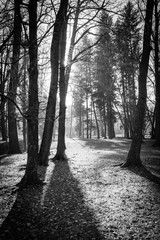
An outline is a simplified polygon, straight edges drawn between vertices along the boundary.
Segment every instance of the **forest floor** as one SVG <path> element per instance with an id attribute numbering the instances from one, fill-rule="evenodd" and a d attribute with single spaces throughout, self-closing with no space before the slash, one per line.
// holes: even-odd
<path id="1" fill-rule="evenodd" d="M 133 239 L 141 240 L 143 239 L 160 240 L 160 185 L 149 180 L 139 172 L 132 171 L 128 169 L 123 169 L 116 165 L 121 163 L 125 160 L 130 144 L 130 140 L 121 139 L 117 139 L 111 140 L 89 140 L 67 139 L 67 148 L 66 153 L 69 160 L 65 162 L 51 161 L 56 151 L 56 142 L 53 143 L 48 167 L 39 167 L 39 174 L 46 184 L 42 186 L 33 186 L 18 192 L 16 190 L 16 185 L 21 179 L 24 174 L 26 161 L 26 154 L 8 156 L 0 159 L 0 180 L 1 184 L 0 203 L 0 239 L 3 240 L 50 240 L 63 239 L 61 240 L 78 239 L 85 240 L 89 239 L 106 240 L 119 239 L 126 240 Z M 160 149 L 152 147 L 153 142 L 147 139 L 142 146 L 141 158 L 143 162 L 155 175 L 160 176 Z"/>

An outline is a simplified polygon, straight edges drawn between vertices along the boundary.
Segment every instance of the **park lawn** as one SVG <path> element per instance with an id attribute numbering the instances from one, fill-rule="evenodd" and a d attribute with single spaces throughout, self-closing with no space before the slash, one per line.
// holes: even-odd
<path id="1" fill-rule="evenodd" d="M 43 186 L 31 186 L 18 192 L 16 185 L 24 175 L 27 153 L 9 156 L 0 159 L 1 188 L 0 203 L 0 214 L 1 218 L 0 239 L 30 239 L 96 239 L 153 239 L 160 239 L 160 185 L 148 179 L 138 171 L 132 171 L 128 169 L 123 169 L 117 166 L 125 160 L 130 144 L 130 140 L 119 138 L 112 140 L 91 140 L 67 139 L 66 143 L 67 147 L 66 153 L 69 160 L 65 162 L 51 161 L 56 151 L 56 141 L 52 145 L 50 159 L 48 167 L 39 167 L 39 174 L 45 183 Z M 142 161 L 156 176 L 160 176 L 160 149 L 152 147 L 152 141 L 147 140 L 143 143 L 141 157 Z"/>

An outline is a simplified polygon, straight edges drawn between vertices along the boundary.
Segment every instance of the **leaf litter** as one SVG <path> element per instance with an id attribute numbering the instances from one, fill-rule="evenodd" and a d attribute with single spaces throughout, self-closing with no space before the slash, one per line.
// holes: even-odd
<path id="1" fill-rule="evenodd" d="M 127 169 L 122 169 L 115 165 L 124 161 L 130 144 L 129 140 L 91 140 L 85 141 L 77 139 L 67 139 L 67 151 L 68 161 L 64 162 L 54 162 L 50 161 L 48 167 L 39 167 L 39 174 L 46 184 L 42 186 L 32 186 L 19 192 L 13 192 L 14 187 L 20 180 L 24 173 L 24 167 L 26 163 L 26 154 L 10 156 L 3 159 L 0 164 L 1 170 L 1 177 L 0 212 L 1 218 L 0 239 L 18 240 L 29 239 L 83 239 L 124 239 L 151 239 L 156 240 L 160 239 L 160 186 L 157 184 Z M 160 150 L 151 148 L 151 144 L 148 140 L 142 147 L 142 161 L 152 169 L 157 170 L 156 174 L 159 175 L 160 157 Z"/>

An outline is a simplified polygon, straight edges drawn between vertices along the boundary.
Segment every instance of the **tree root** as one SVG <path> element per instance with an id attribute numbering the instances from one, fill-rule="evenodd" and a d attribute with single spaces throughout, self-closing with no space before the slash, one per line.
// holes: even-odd
<path id="1" fill-rule="evenodd" d="M 59 153 L 55 153 L 57 154 L 53 157 L 52 162 L 57 161 L 55 160 L 62 161 L 67 161 L 68 159 L 65 153 L 61 154 Z"/>

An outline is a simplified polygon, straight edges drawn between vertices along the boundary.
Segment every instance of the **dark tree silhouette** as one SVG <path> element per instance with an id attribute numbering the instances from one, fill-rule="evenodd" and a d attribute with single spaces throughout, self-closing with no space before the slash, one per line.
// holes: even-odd
<path id="1" fill-rule="evenodd" d="M 156 134 L 155 134 L 156 139 L 154 143 L 154 146 L 160 146 L 160 54 L 159 43 L 160 39 L 159 34 L 160 22 L 159 17 L 158 6 L 160 6 L 160 3 L 156 0 L 155 3 L 155 35 L 154 39 L 155 51 L 155 83 L 156 87 L 155 90 L 156 100 L 155 113 L 155 117 L 156 123 L 155 130 Z"/>
<path id="2" fill-rule="evenodd" d="M 20 6 L 22 2 L 22 0 L 14 0 L 14 24 L 13 43 L 13 53 L 11 66 L 11 70 L 9 88 L 8 96 L 14 101 L 16 101 L 16 97 L 18 81 L 19 77 L 18 74 L 19 66 L 20 46 L 21 38 L 21 34 L 22 30 L 21 23 Z M 8 120 L 9 148 L 9 152 L 10 154 L 21 153 L 18 140 L 17 126 L 16 115 L 15 106 L 12 101 L 8 101 Z"/>
<path id="3" fill-rule="evenodd" d="M 147 88 L 146 84 L 147 78 L 149 59 L 151 48 L 150 42 L 152 29 L 152 17 L 153 13 L 154 1 L 152 1 L 148 0 L 146 6 L 146 11 L 145 22 L 143 40 L 143 49 L 142 56 L 139 68 L 139 74 L 138 78 L 139 86 L 139 91 L 138 102 L 136 106 L 135 115 L 133 125 L 133 133 L 131 146 L 126 160 L 122 166 L 124 167 L 135 166 L 140 166 L 142 165 L 140 157 L 141 148 L 142 140 L 142 133 L 144 121 L 145 112 L 146 106 Z"/>
<path id="4" fill-rule="evenodd" d="M 48 165 L 48 157 L 51 143 L 52 139 L 53 130 L 55 118 L 56 102 L 57 94 L 58 82 L 58 78 L 59 58 L 59 50 L 60 38 L 63 25 L 67 11 L 68 1 L 64 0 L 61 0 L 60 7 L 56 17 L 53 34 L 51 48 L 51 80 L 49 96 L 47 106 L 46 112 L 44 129 L 42 141 L 39 153 L 39 164 L 44 165 Z"/>
<path id="5" fill-rule="evenodd" d="M 19 185 L 21 189 L 27 185 L 38 184 L 42 183 L 39 178 L 37 173 L 38 161 L 38 84 L 37 82 L 38 78 L 37 57 L 38 50 L 37 41 L 37 0 L 30 0 L 28 8 L 29 12 L 29 97 L 28 95 L 29 103 L 27 116 L 28 128 L 28 153 L 27 164 L 25 174 L 21 181 Z"/>

